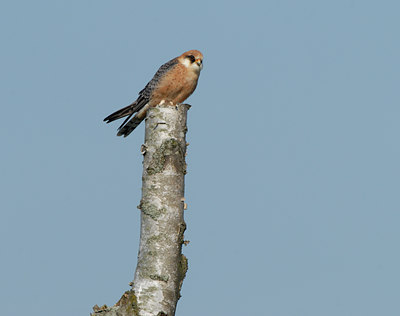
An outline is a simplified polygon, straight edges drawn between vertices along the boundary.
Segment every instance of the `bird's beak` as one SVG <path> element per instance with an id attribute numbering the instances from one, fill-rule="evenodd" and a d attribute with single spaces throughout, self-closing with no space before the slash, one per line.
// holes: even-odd
<path id="1" fill-rule="evenodd" d="M 197 59 L 196 61 L 197 65 L 201 68 L 203 67 L 202 64 L 202 60 L 201 59 Z"/>

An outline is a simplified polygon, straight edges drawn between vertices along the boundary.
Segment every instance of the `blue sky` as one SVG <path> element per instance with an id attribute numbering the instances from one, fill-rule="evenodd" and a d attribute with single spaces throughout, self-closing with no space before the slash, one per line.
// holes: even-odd
<path id="1" fill-rule="evenodd" d="M 370 316 L 399 314 L 400 274 L 399 238 L 400 202 L 399 100 L 400 46 L 398 33 L 400 4 L 396 1 L 251 1 L 239 3 L 224 1 L 187 2 L 123 1 L 40 1 L 3 1 L 0 5 L 0 99 L 2 108 L 0 183 L 1 201 L 0 224 L 0 247 L 1 251 L 0 288 L 2 314 L 9 316 L 20 315 L 28 310 L 31 316 L 56 315 L 89 315 L 92 305 L 114 304 L 128 287 L 135 269 L 139 236 L 139 210 L 142 164 L 140 149 L 144 136 L 142 126 L 126 139 L 115 137 L 118 123 L 107 125 L 101 121 L 106 115 L 132 102 L 161 64 L 189 49 L 200 49 L 205 56 L 203 69 L 196 92 L 190 98 L 186 192 L 186 238 L 192 242 L 183 251 L 190 260 L 176 315 Z"/>

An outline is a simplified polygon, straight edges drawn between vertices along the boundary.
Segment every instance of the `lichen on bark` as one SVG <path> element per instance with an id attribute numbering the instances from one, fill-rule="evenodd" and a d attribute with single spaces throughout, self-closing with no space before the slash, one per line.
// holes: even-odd
<path id="1" fill-rule="evenodd" d="M 185 105 L 180 105 L 176 107 L 162 106 L 150 110 L 147 116 L 145 142 L 146 152 L 144 156 L 142 196 L 140 207 L 142 211 L 141 218 L 141 238 L 137 266 L 134 283 L 134 290 L 137 295 L 140 315 L 146 316 L 155 315 L 154 311 L 165 313 L 170 316 L 174 315 L 177 302 L 180 296 L 180 290 L 187 268 L 187 262 L 186 257 L 182 257 L 183 234 L 186 227 L 183 216 L 184 178 L 186 171 L 185 155 L 186 151 L 186 113 L 189 108 Z"/>
<path id="2" fill-rule="evenodd" d="M 141 211 L 141 229 L 138 261 L 134 279 L 131 290 L 124 293 L 120 300 L 113 307 L 101 309 L 91 315 L 96 316 L 155 316 L 174 316 L 177 302 L 180 297 L 180 292 L 188 267 L 188 260 L 182 253 L 182 247 L 186 225 L 184 219 L 184 177 L 186 173 L 186 164 L 185 160 L 187 143 L 185 138 L 187 130 L 186 122 L 189 105 L 163 105 L 148 110 L 146 121 L 145 138 L 145 143 L 142 147 L 143 156 L 142 197 L 138 207 Z"/>
<path id="3" fill-rule="evenodd" d="M 154 153 L 147 169 L 147 174 L 152 175 L 160 172 L 164 170 L 165 166 L 168 161 L 173 164 L 175 168 L 182 168 L 182 166 L 185 166 L 184 159 L 184 154 L 178 141 L 175 138 L 165 139 L 161 145 Z"/>
<path id="4" fill-rule="evenodd" d="M 149 216 L 154 220 L 158 220 L 156 219 L 162 214 L 166 212 L 167 211 L 163 208 L 158 208 L 154 205 L 148 202 L 141 201 L 138 207 L 143 213 Z"/>
<path id="5" fill-rule="evenodd" d="M 102 307 L 98 307 L 96 304 L 93 308 L 94 312 L 90 315 L 93 316 L 140 316 L 136 296 L 132 289 L 127 291 L 122 295 L 120 299 L 115 305 L 111 307 L 107 307 L 107 305 L 103 305 Z"/>

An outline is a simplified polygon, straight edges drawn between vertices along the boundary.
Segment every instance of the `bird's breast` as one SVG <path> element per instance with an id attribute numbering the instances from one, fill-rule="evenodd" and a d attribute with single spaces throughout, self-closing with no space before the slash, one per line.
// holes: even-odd
<path id="1" fill-rule="evenodd" d="M 188 71 L 185 66 L 179 67 L 179 65 L 165 75 L 153 91 L 150 100 L 151 107 L 159 104 L 163 99 L 167 102 L 171 102 L 174 104 L 180 103 L 187 99 L 191 95 L 195 89 L 197 85 L 198 78 L 198 74 L 192 71 Z"/>

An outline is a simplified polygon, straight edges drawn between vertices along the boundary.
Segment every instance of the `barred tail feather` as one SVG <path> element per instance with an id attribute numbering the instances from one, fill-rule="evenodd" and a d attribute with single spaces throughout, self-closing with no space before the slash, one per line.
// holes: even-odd
<path id="1" fill-rule="evenodd" d="M 143 118 L 140 118 L 136 116 L 134 116 L 131 120 L 124 125 L 120 127 L 118 131 L 117 136 L 122 136 L 126 137 L 144 120 L 144 116 Z"/>
<path id="2" fill-rule="evenodd" d="M 132 104 L 131 104 L 113 113 L 105 118 L 104 121 L 107 123 L 109 123 L 116 120 L 132 114 L 134 112 L 133 109 Z"/>

